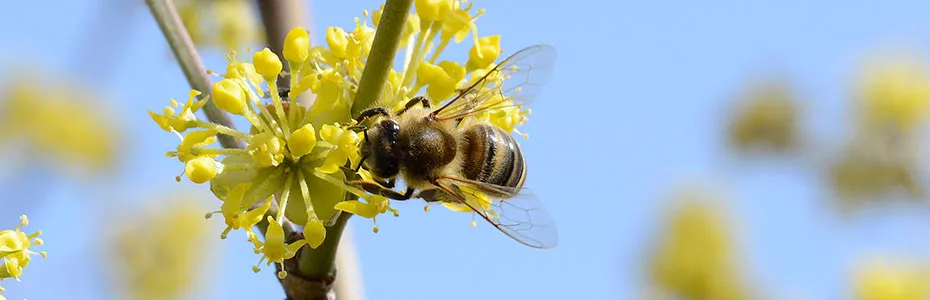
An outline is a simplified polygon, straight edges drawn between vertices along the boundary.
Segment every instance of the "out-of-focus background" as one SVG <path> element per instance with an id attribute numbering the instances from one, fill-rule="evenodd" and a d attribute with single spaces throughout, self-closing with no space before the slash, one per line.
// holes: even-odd
<path id="1" fill-rule="evenodd" d="M 559 2 L 474 0 L 486 13 L 477 22 L 479 35 L 501 34 L 505 55 L 531 44 L 547 43 L 559 50 L 555 74 L 532 107 L 531 121 L 521 130 L 531 137 L 521 141 L 529 166 L 528 188 L 542 200 L 559 225 L 560 243 L 555 249 L 539 250 L 523 247 L 486 225 L 470 228 L 470 216 L 437 209 L 425 214 L 419 201 L 394 204 L 402 216 L 380 218 L 377 235 L 368 220 L 354 218 L 350 224 L 362 277 L 358 285 L 368 299 L 647 299 L 677 295 L 687 299 L 925 299 L 930 295 L 930 220 L 924 147 L 930 102 L 930 1 L 563 1 Z M 33 260 L 20 281 L 2 281 L 8 299 L 264 299 L 285 297 L 270 267 L 255 275 L 250 268 L 258 259 L 241 235 L 221 241 L 222 220 L 201 217 L 219 203 L 204 186 L 174 180 L 184 166 L 163 154 L 176 146 L 178 138 L 159 129 L 146 113 L 160 110 L 169 98 L 186 99 L 189 87 L 143 1 L 77 0 L 73 1 L 11 1 L 0 13 L 0 229 L 14 228 L 21 213 L 30 215 L 29 230 L 42 229 L 49 258 Z M 261 48 L 247 28 L 259 20 L 253 1 L 204 1 L 184 12 L 199 17 L 207 34 L 200 50 L 208 69 L 225 68 L 223 48 L 230 43 Z M 326 26 L 354 27 L 354 19 L 383 2 L 314 1 L 307 4 L 312 44 L 321 43 Z M 446 49 L 446 58 L 466 59 L 470 39 Z M 218 28 L 234 28 L 232 38 L 216 38 Z"/>

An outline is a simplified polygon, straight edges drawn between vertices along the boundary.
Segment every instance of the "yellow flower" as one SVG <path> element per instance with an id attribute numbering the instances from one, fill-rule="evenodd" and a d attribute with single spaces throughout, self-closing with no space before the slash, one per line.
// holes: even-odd
<path id="1" fill-rule="evenodd" d="M 272 216 L 268 216 L 267 219 L 269 224 L 268 229 L 265 234 L 265 240 L 260 249 L 263 256 L 256 267 L 258 267 L 261 263 L 267 259 L 267 265 L 271 265 L 271 263 L 283 263 L 284 260 L 292 258 L 301 247 L 308 242 L 306 240 L 302 240 L 290 244 L 286 244 L 283 228 L 281 226 Z"/>
<path id="2" fill-rule="evenodd" d="M 375 222 L 374 231 L 378 233 L 378 229 L 376 221 L 376 217 L 380 214 L 391 212 L 396 216 L 400 215 L 398 211 L 390 207 L 390 203 L 388 199 L 380 195 L 370 195 L 365 202 L 354 200 L 344 201 L 336 204 L 335 209 L 351 213 L 363 217 L 372 219 Z"/>
<path id="3" fill-rule="evenodd" d="M 326 31 L 326 39 L 330 50 L 333 56 L 339 58 L 346 58 L 346 48 L 348 43 L 348 39 L 346 33 L 342 28 L 338 27 L 328 27 Z"/>
<path id="4" fill-rule="evenodd" d="M 467 65 L 469 69 L 486 69 L 498 58 L 502 51 L 500 45 L 500 35 L 495 35 L 493 36 L 489 36 L 478 39 L 475 44 L 471 49 L 469 53 L 469 59 Z"/>
<path id="5" fill-rule="evenodd" d="M 288 141 L 289 148 L 295 157 L 299 157 L 310 153 L 314 148 L 317 142 L 315 131 L 311 124 L 306 124 L 293 133 Z"/>
<path id="6" fill-rule="evenodd" d="M 170 201 L 169 205 L 162 205 L 168 210 L 147 210 L 141 215 L 128 215 L 107 224 L 110 235 L 107 242 L 112 245 L 108 257 L 113 262 L 106 265 L 112 268 L 116 282 L 115 286 L 121 288 L 126 295 L 116 298 L 133 299 L 178 299 L 189 298 L 191 292 L 199 286 L 204 274 L 203 270 L 207 270 L 217 250 L 209 238 L 207 224 L 203 218 L 200 206 L 195 204 L 199 199 L 177 196 L 172 199 L 157 199 L 161 202 Z"/>
<path id="7" fill-rule="evenodd" d="M 42 160 L 49 160 L 56 170 L 73 171 L 75 176 L 82 176 L 84 172 L 98 174 L 105 174 L 115 166 L 118 161 L 117 146 L 123 138 L 115 114 L 104 105 L 96 91 L 86 85 L 72 79 L 56 77 L 38 73 L 31 69 L 23 71 L 12 70 L 13 74 L 19 74 L 0 87 L 0 145 L 12 147 L 28 147 L 31 152 L 39 152 L 29 157 Z"/>
<path id="8" fill-rule="evenodd" d="M 321 139 L 335 147 L 327 158 L 322 166 L 316 168 L 316 170 L 329 174 L 336 172 L 342 166 L 346 163 L 346 160 L 351 160 L 353 165 L 357 164 L 359 153 L 358 147 L 359 137 L 357 133 L 353 131 L 344 129 L 334 125 L 327 124 L 322 127 L 320 133 Z"/>
<path id="9" fill-rule="evenodd" d="M 38 253 L 29 249 L 35 245 L 40 246 L 44 244 L 43 240 L 39 238 L 41 231 L 29 235 L 21 231 L 22 227 L 27 226 L 29 222 L 26 215 L 20 217 L 20 224 L 13 230 L 4 230 L 0 231 L 0 260 L 2 260 L 2 266 L 0 266 L 0 280 L 12 278 L 18 281 L 23 274 L 24 269 L 27 267 L 31 259 L 31 255 L 40 254 L 44 257 L 48 255 L 44 252 Z M 1 287 L 0 291 L 4 291 Z"/>
<path id="10" fill-rule="evenodd" d="M 288 32 L 285 41 L 285 50 L 283 54 L 286 60 L 287 60 L 292 64 L 302 64 L 309 58 L 310 44 L 309 35 L 307 30 L 301 27 L 297 27 Z"/>
<path id="11" fill-rule="evenodd" d="M 278 56 L 267 47 L 253 55 L 253 64 L 257 73 L 265 77 L 265 80 L 270 81 L 274 80 L 283 69 L 283 65 Z"/>
<path id="12" fill-rule="evenodd" d="M 415 3 L 416 11 L 420 18 L 431 21 L 440 21 L 444 19 L 451 8 L 453 1 L 445 0 L 416 0 Z"/>
<path id="13" fill-rule="evenodd" d="M 905 130 L 909 130 L 925 120 L 930 110 L 930 73 L 922 61 L 911 58 L 902 57 L 896 60 L 876 62 L 865 69 L 860 88 L 861 110 L 862 119 L 866 126 L 893 126 Z"/>
<path id="14" fill-rule="evenodd" d="M 689 200 L 677 208 L 672 215 L 665 234 L 660 237 L 649 266 L 650 277 L 656 287 L 690 299 L 751 299 L 742 281 L 737 269 L 738 263 L 728 228 L 716 207 L 696 200 Z"/>
<path id="15" fill-rule="evenodd" d="M 211 157 L 207 155 L 201 155 L 203 156 L 198 156 L 186 162 L 185 171 L 186 176 L 191 179 L 192 182 L 200 184 L 213 179 L 219 172 L 222 165 L 217 162 Z"/>
<path id="16" fill-rule="evenodd" d="M 480 16 L 484 13 L 483 9 L 479 9 L 473 16 L 469 11 L 473 6 L 474 2 L 469 2 L 465 8 L 462 8 L 462 2 L 458 1 L 454 1 L 454 9 L 443 19 L 442 26 L 442 33 L 440 39 L 446 41 L 450 40 L 454 37 L 456 43 L 460 43 L 464 38 L 468 36 L 469 32 L 473 33 L 477 46 L 478 42 L 477 33 L 477 28 L 474 22 Z"/>
<path id="17" fill-rule="evenodd" d="M 247 95 L 238 83 L 230 79 L 225 79 L 215 83 L 212 90 L 214 98 L 214 102 L 219 108 L 231 113 L 239 115 L 245 113 Z"/>
<path id="18" fill-rule="evenodd" d="M 320 246 L 325 239 L 326 235 L 324 224 L 319 220 L 310 220 L 304 227 L 303 233 L 310 247 L 315 249 Z"/>
<path id="19" fill-rule="evenodd" d="M 208 99 L 195 100 L 195 98 L 201 94 L 198 90 L 190 90 L 188 101 L 182 106 L 180 114 L 173 109 L 179 105 L 174 99 L 170 99 L 171 106 L 166 106 L 163 111 L 163 114 L 157 114 L 151 111 L 148 112 L 155 122 L 164 130 L 171 132 L 183 132 L 194 125 L 198 120 L 195 113 L 205 105 Z"/>
<path id="20" fill-rule="evenodd" d="M 866 300 L 897 300 L 926 299 L 930 298 L 930 268 L 926 265 L 902 263 L 894 263 L 887 261 L 872 260 L 860 267 L 855 274 L 855 299 Z"/>
<path id="21" fill-rule="evenodd" d="M 448 61 L 441 61 L 438 66 L 427 62 L 420 64 L 417 74 L 417 80 L 423 84 L 427 85 L 427 95 L 434 103 L 438 103 L 450 98 L 455 92 L 466 75 L 466 69 L 454 62 Z"/>
<path id="22" fill-rule="evenodd" d="M 768 82 L 751 88 L 734 113 L 729 125 L 730 144 L 737 150 L 744 151 L 756 147 L 766 147 L 779 151 L 792 150 L 797 144 L 798 134 L 799 105 L 784 82 Z"/>
<path id="23" fill-rule="evenodd" d="M 269 132 L 265 132 L 254 135 L 247 149 L 249 150 L 256 163 L 262 166 L 276 166 L 282 162 L 285 157 L 285 142 L 280 138 Z"/>
<path id="24" fill-rule="evenodd" d="M 224 51 L 234 49 L 242 49 L 254 43 L 261 42 L 264 38 L 260 28 L 259 22 L 256 17 L 256 13 L 249 2 L 245 0 L 225 0 L 221 1 L 203 0 L 177 0 L 175 4 L 178 10 L 182 21 L 193 41 L 199 47 L 217 47 Z"/>

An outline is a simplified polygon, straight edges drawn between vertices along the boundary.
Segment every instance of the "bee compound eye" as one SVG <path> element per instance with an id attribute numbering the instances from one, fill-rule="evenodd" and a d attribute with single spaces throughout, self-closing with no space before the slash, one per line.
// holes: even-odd
<path id="1" fill-rule="evenodd" d="M 399 125 L 396 121 L 392 120 L 385 120 L 380 123 L 382 129 L 384 133 L 393 138 L 394 137 L 396 137 L 399 131 L 400 130 Z"/>

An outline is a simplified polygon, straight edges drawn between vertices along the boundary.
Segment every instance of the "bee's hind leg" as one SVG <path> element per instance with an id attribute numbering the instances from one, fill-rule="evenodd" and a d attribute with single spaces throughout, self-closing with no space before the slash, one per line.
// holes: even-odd
<path id="1" fill-rule="evenodd" d="M 386 187 L 380 183 L 374 181 L 362 180 L 347 181 L 346 184 L 354 186 L 359 187 L 370 193 L 379 195 L 395 200 L 403 201 L 412 198 L 415 190 L 409 187 L 408 186 L 403 194 L 397 191 L 390 188 Z"/>

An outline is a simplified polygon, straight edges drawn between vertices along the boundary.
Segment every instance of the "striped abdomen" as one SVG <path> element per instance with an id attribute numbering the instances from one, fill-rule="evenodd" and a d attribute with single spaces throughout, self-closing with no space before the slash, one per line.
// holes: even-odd
<path id="1" fill-rule="evenodd" d="M 465 133 L 463 172 L 466 178 L 476 181 L 514 188 L 514 192 L 523 186 L 526 176 L 526 165 L 523 154 L 519 146 L 512 136 L 496 126 L 488 125 L 473 125 Z M 495 195 L 504 197 L 514 196 L 510 195 Z"/>

